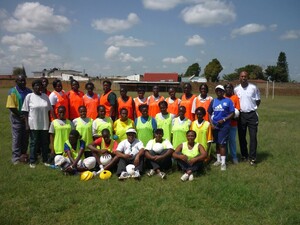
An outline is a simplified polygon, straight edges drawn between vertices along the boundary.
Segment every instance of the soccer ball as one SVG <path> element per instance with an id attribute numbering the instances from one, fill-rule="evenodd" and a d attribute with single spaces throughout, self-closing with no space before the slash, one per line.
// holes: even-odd
<path id="1" fill-rule="evenodd" d="M 153 146 L 152 150 L 156 153 L 159 154 L 164 150 L 164 148 L 162 144 L 163 143 L 155 143 Z"/>
<path id="2" fill-rule="evenodd" d="M 105 165 L 109 164 L 112 160 L 112 156 L 109 154 L 104 154 L 106 155 L 102 155 L 100 158 L 100 160 L 101 164 L 105 166 Z"/>
<path id="3" fill-rule="evenodd" d="M 133 175 L 135 172 L 135 166 L 132 164 L 128 164 L 126 167 L 126 171 L 129 175 Z"/>
<path id="4" fill-rule="evenodd" d="M 104 170 L 99 174 L 99 178 L 103 180 L 109 179 L 112 175 L 112 173 L 108 170 Z"/>
<path id="5" fill-rule="evenodd" d="M 240 113 L 240 111 L 239 110 L 235 108 L 234 117 L 235 119 L 239 117 Z"/>
<path id="6" fill-rule="evenodd" d="M 93 173 L 90 171 L 85 171 L 81 173 L 80 178 L 81 181 L 87 181 L 92 179 L 93 177 Z"/>

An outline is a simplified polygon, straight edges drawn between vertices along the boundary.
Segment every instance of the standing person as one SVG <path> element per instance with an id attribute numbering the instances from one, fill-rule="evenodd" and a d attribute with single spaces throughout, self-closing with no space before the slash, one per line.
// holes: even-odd
<path id="1" fill-rule="evenodd" d="M 166 98 L 166 102 L 168 103 L 168 113 L 175 114 L 173 115 L 178 116 L 180 101 L 181 103 L 181 99 L 177 98 L 176 96 L 176 92 L 175 88 L 171 87 L 170 87 L 168 91 L 169 95 L 170 96 Z"/>
<path id="2" fill-rule="evenodd" d="M 159 95 L 159 87 L 156 85 L 154 85 L 152 91 L 153 89 L 153 95 L 149 96 L 147 100 L 147 104 L 149 105 L 149 116 L 152 116 L 150 117 L 155 118 L 156 114 L 160 112 L 159 106 L 159 102 L 163 101 L 164 99 L 164 97 Z"/>
<path id="3" fill-rule="evenodd" d="M 42 82 L 42 93 L 47 94 L 45 95 L 50 96 L 51 92 L 47 89 L 49 82 L 47 78 L 45 77 L 43 77 L 41 78 Z"/>
<path id="4" fill-rule="evenodd" d="M 237 126 L 237 122 L 238 118 L 235 118 L 235 117 L 231 119 L 230 126 L 230 130 L 228 142 L 226 148 L 227 155 L 228 153 L 228 148 L 230 151 L 230 153 L 232 160 L 233 163 L 237 165 L 238 161 L 236 153 L 236 140 Z M 240 110 L 240 105 L 239 98 L 234 94 L 233 89 L 233 85 L 230 83 L 229 83 L 224 86 L 225 88 L 225 97 L 231 99 L 233 103 L 235 110 Z"/>
<path id="5" fill-rule="evenodd" d="M 154 174 L 158 174 L 163 180 L 166 176 L 166 173 L 162 171 L 162 170 L 166 171 L 172 167 L 172 160 L 171 158 L 174 151 L 173 147 L 170 141 L 166 139 L 163 138 L 164 133 L 163 129 L 159 128 L 155 131 L 155 138 L 149 141 L 146 146 L 145 151 L 145 157 L 148 161 L 151 167 L 150 171 L 146 174 L 150 177 L 154 175 Z"/>
<path id="6" fill-rule="evenodd" d="M 141 87 L 139 87 L 137 91 L 138 96 L 134 98 L 135 109 L 134 111 L 135 115 L 135 119 L 141 116 L 142 115 L 139 109 L 139 106 L 143 104 L 144 105 L 148 104 L 147 103 L 147 98 L 143 95 L 145 95 L 145 89 Z"/>
<path id="7" fill-rule="evenodd" d="M 89 82 L 85 84 L 86 93 L 83 97 L 83 105 L 86 106 L 87 110 L 87 117 L 88 117 L 94 120 L 96 119 L 98 114 L 97 109 L 97 108 L 99 105 L 99 98 L 98 94 L 94 93 L 94 89 L 95 87 L 93 83 L 91 82 Z"/>
<path id="8" fill-rule="evenodd" d="M 178 117 L 174 118 L 172 121 L 172 126 L 171 130 L 172 136 L 172 143 L 174 147 L 174 150 L 180 144 L 187 141 L 186 137 L 186 133 L 189 129 L 191 124 L 191 121 L 187 118 L 185 117 L 186 109 L 184 106 L 180 106 L 179 109 Z"/>
<path id="9" fill-rule="evenodd" d="M 211 103 L 208 109 L 208 112 L 210 116 L 210 121 L 213 131 L 214 141 L 216 144 L 217 161 L 212 165 L 217 166 L 221 166 L 222 171 L 226 170 L 226 145 L 228 140 L 230 128 L 230 121 L 234 114 L 234 109 L 232 101 L 229 99 L 224 97 L 225 90 L 222 85 L 216 85 L 215 92 L 217 96 Z"/>
<path id="10" fill-rule="evenodd" d="M 170 141 L 171 141 L 171 137 L 172 121 L 175 117 L 175 115 L 170 113 L 169 114 L 167 110 L 168 108 L 168 103 L 165 101 L 160 101 L 159 104 L 160 113 L 157 113 L 155 117 L 156 122 L 157 124 L 157 128 L 162 128 L 164 131 L 164 138 Z"/>
<path id="11" fill-rule="evenodd" d="M 240 101 L 240 115 L 238 123 L 238 132 L 239 140 L 241 155 L 241 161 L 245 161 L 249 159 L 251 165 L 255 165 L 256 161 L 257 142 L 258 120 L 258 115 L 256 111 L 261 102 L 260 98 L 260 94 L 259 90 L 254 84 L 248 83 L 248 74 L 245 70 L 240 73 L 240 84 L 234 90 L 234 92 L 238 97 Z M 249 129 L 250 141 L 250 152 L 248 153 L 247 143 L 246 136 L 247 132 L 247 128 Z"/>
<path id="12" fill-rule="evenodd" d="M 190 130 L 186 133 L 187 138 L 187 142 L 185 142 L 176 147 L 174 154 L 173 152 L 173 157 L 176 161 L 177 159 L 178 164 L 180 167 L 184 172 L 184 173 L 181 177 L 182 182 L 183 181 L 187 181 L 187 180 L 191 181 L 195 178 L 194 177 L 193 173 L 199 170 L 203 164 L 204 159 L 206 158 L 207 154 L 202 145 L 196 142 L 195 143 L 196 133 L 197 132 Z"/>
<path id="13" fill-rule="evenodd" d="M 49 96 L 49 99 L 54 111 L 54 118 L 51 118 L 52 120 L 58 118 L 58 110 L 59 106 L 64 106 L 66 111 L 65 112 L 65 116 L 68 120 L 69 116 L 69 105 L 67 96 L 63 88 L 61 80 L 57 79 L 56 78 L 53 82 L 53 87 L 54 89 Z"/>
<path id="14" fill-rule="evenodd" d="M 127 95 L 127 89 L 125 87 L 121 87 L 120 90 L 120 96 L 117 101 L 118 103 L 118 117 L 120 117 L 121 112 L 119 111 L 123 108 L 126 108 L 128 111 L 128 118 L 132 120 L 134 120 L 134 111 L 135 107 L 134 106 L 134 102 L 132 97 Z"/>
<path id="15" fill-rule="evenodd" d="M 104 80 L 103 83 L 103 89 L 104 93 L 100 96 L 100 102 L 99 104 L 104 106 L 106 111 L 106 116 L 111 118 L 114 122 L 116 120 L 117 114 L 117 97 L 115 93 L 111 90 L 111 85 L 112 85 L 111 81 L 107 80 Z"/>
<path id="16" fill-rule="evenodd" d="M 148 113 L 149 106 L 147 105 L 140 105 L 139 109 L 142 115 L 135 120 L 135 122 L 137 133 L 139 140 L 141 140 L 145 147 L 149 140 L 150 140 L 154 138 L 154 133 L 157 128 L 157 124 L 154 118 L 150 117 Z"/>
<path id="17" fill-rule="evenodd" d="M 209 92 L 208 85 L 203 83 L 204 84 L 200 84 L 199 89 L 200 94 L 195 98 L 192 104 L 192 112 L 195 116 L 195 112 L 198 107 L 203 107 L 206 111 L 206 113 L 204 117 L 204 120 L 209 121 L 209 115 L 207 112 L 208 108 L 210 104 L 213 99 L 212 97 L 208 95 L 208 90 Z M 196 117 L 195 119 L 197 119 Z"/>
<path id="18" fill-rule="evenodd" d="M 186 112 L 185 116 L 192 121 L 194 120 L 194 116 L 191 111 L 192 110 L 192 106 L 194 98 L 197 97 L 190 91 L 192 91 L 192 87 L 190 83 L 185 83 L 183 87 L 183 95 L 181 97 L 181 101 L 180 106 L 185 106 L 186 110 Z"/>
<path id="19" fill-rule="evenodd" d="M 15 165 L 19 163 L 21 157 L 27 159 L 27 155 L 28 141 L 29 137 L 28 132 L 26 132 L 25 116 L 21 111 L 24 100 L 27 95 L 33 91 L 26 87 L 26 75 L 18 75 L 15 81 L 17 85 L 9 90 L 7 99 L 6 106 L 10 111 L 10 117 L 12 137 L 12 163 Z"/>
<path id="20" fill-rule="evenodd" d="M 132 120 L 128 118 L 128 112 L 127 108 L 122 108 L 120 111 L 120 118 L 115 121 L 113 125 L 114 133 L 116 135 L 117 139 L 116 139 L 118 143 L 119 143 L 127 138 L 126 133 L 126 131 L 130 128 L 134 128 L 134 124 L 133 120 Z"/>
<path id="21" fill-rule="evenodd" d="M 74 125 L 76 130 L 78 131 L 80 135 L 82 140 L 87 144 L 92 142 L 93 140 L 92 129 L 93 119 L 87 117 L 87 108 L 83 105 L 78 108 L 78 109 L 80 116 L 81 117 L 76 118 L 72 121 Z M 92 156 L 92 154 L 86 145 L 86 148 L 84 152 L 84 156 L 87 157 Z"/>
<path id="22" fill-rule="evenodd" d="M 70 120 L 74 120 L 76 118 L 80 117 L 80 115 L 78 109 L 79 107 L 83 105 L 83 98 L 84 94 L 83 92 L 79 90 L 80 86 L 78 81 L 74 79 L 72 79 L 71 82 L 71 89 L 67 94 L 68 99 L 69 103 L 69 118 Z"/>
<path id="23" fill-rule="evenodd" d="M 92 131 L 94 139 L 101 137 L 101 133 L 104 128 L 105 130 L 105 128 L 109 130 L 112 135 L 113 133 L 113 122 L 111 118 L 106 116 L 106 110 L 104 105 L 99 105 L 97 109 L 98 113 L 98 117 L 93 121 L 93 125 L 92 126 L 93 130 Z"/>
<path id="24" fill-rule="evenodd" d="M 120 180 L 122 180 L 130 177 L 130 176 L 126 171 L 126 166 L 129 164 L 134 164 L 135 168 L 134 174 L 131 176 L 135 178 L 140 178 L 140 174 L 143 170 L 144 150 L 144 146 L 142 142 L 136 138 L 136 133 L 135 129 L 131 128 L 126 131 L 127 137 L 127 139 L 120 142 L 118 146 L 116 151 L 116 155 L 119 159 L 119 161 L 117 171 L 117 176 L 118 174 Z"/>
<path id="25" fill-rule="evenodd" d="M 49 136 L 48 132 L 49 126 L 49 118 L 50 114 L 49 113 L 52 109 L 51 104 L 47 95 L 42 92 L 42 80 L 34 80 L 32 83 L 33 93 L 28 94 L 25 99 L 22 107 L 22 111 L 25 115 L 26 127 L 30 134 L 30 168 L 35 168 L 37 159 L 37 152 L 39 147 L 41 148 L 42 160 L 45 166 L 49 166 L 48 162 L 49 146 Z"/>

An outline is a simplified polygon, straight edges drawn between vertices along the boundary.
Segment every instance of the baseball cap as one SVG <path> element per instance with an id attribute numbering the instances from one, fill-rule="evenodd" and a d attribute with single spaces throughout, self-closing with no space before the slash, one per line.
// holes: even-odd
<path id="1" fill-rule="evenodd" d="M 131 133 L 135 133 L 136 135 L 136 130 L 133 128 L 129 128 L 126 132 L 126 134 Z"/>
<path id="2" fill-rule="evenodd" d="M 224 86 L 222 85 L 217 85 L 215 88 L 215 90 L 220 89 L 224 91 L 225 91 Z"/>

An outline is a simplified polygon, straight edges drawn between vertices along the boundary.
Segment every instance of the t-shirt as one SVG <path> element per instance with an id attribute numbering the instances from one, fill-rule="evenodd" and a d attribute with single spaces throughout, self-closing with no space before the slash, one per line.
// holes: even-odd
<path id="1" fill-rule="evenodd" d="M 240 104 L 241 112 L 249 112 L 254 111 L 258 108 L 257 107 L 256 101 L 260 100 L 260 94 L 259 90 L 256 86 L 256 85 L 250 83 L 247 85 L 248 86 L 244 88 L 240 85 L 237 86 L 234 90 L 235 93 L 238 97 L 240 101 Z"/>
<path id="2" fill-rule="evenodd" d="M 161 143 L 164 149 L 173 149 L 173 146 L 169 140 L 165 139 L 163 139 L 162 143 Z M 145 150 L 153 150 L 153 147 L 156 142 L 157 144 L 156 139 L 153 139 L 149 141 L 146 146 Z"/>
<path id="3" fill-rule="evenodd" d="M 144 146 L 142 142 L 140 140 L 136 139 L 131 144 L 127 139 L 122 141 L 121 141 L 118 146 L 116 150 L 125 154 L 128 154 L 133 156 L 134 157 L 138 154 L 140 150 L 144 148 Z"/>
<path id="4" fill-rule="evenodd" d="M 222 97 L 224 98 L 221 99 L 215 98 L 211 103 L 208 109 L 208 112 L 211 116 L 212 121 L 214 125 L 217 125 L 219 120 L 222 120 L 235 111 L 232 101 L 230 99 Z M 223 126 L 228 125 L 230 124 L 230 120 L 226 120 L 223 124 Z"/>
<path id="5" fill-rule="evenodd" d="M 33 91 L 29 90 L 31 89 L 25 88 L 25 90 L 21 90 L 18 86 L 15 87 L 10 89 L 8 95 L 6 104 L 6 108 L 15 108 L 20 112 L 22 108 L 23 103 L 26 96 L 27 95 Z"/>
<path id="6" fill-rule="evenodd" d="M 106 149 L 111 152 L 115 152 L 117 148 L 118 144 L 116 140 L 110 139 L 110 143 L 108 144 L 107 145 L 102 137 L 100 137 L 96 139 L 93 143 L 93 145 L 98 147 L 100 149 Z"/>

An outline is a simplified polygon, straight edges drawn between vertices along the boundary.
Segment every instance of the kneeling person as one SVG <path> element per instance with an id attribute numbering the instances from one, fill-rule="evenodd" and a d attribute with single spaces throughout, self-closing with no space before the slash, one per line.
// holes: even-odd
<path id="1" fill-rule="evenodd" d="M 155 131 L 155 138 L 149 141 L 146 146 L 145 150 L 145 156 L 147 160 L 148 160 L 151 166 L 150 170 L 147 174 L 148 176 L 152 176 L 156 173 L 157 174 L 163 179 L 164 179 L 166 175 L 164 171 L 163 173 L 161 170 L 167 170 L 171 168 L 172 166 L 172 153 L 174 152 L 173 147 L 169 140 L 165 139 L 162 138 L 164 134 L 163 129 L 159 128 Z"/>

